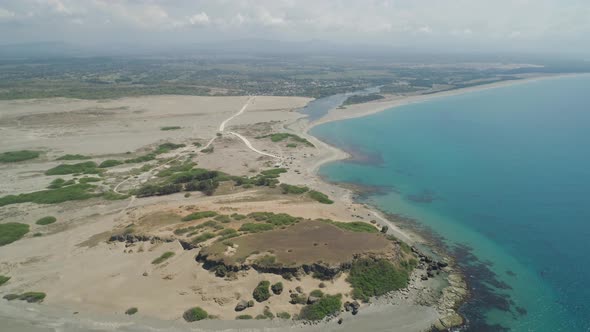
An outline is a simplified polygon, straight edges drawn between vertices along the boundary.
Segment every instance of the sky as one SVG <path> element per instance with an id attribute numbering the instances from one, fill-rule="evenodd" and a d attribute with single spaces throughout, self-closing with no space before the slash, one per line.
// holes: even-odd
<path id="1" fill-rule="evenodd" d="M 289 41 L 322 40 L 346 44 L 363 43 L 405 48 L 429 49 L 488 50 L 546 52 L 564 51 L 590 53 L 590 0 L 0 0 L 0 44 L 26 43 L 44 41 L 58 41 L 87 44 L 126 43 L 179 44 L 218 40 L 269 39 Z"/>

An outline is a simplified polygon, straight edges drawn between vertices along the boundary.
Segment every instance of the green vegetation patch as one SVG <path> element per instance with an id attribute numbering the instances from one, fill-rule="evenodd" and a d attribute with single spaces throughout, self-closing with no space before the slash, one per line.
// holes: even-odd
<path id="1" fill-rule="evenodd" d="M 182 221 L 187 221 L 198 220 L 206 218 L 214 217 L 218 215 L 217 212 L 213 211 L 202 211 L 198 212 L 192 213 L 182 218 Z"/>
<path id="2" fill-rule="evenodd" d="M 48 225 L 56 222 L 57 220 L 55 217 L 51 216 L 48 216 L 41 218 L 38 220 L 36 222 L 37 225 Z"/>
<path id="3" fill-rule="evenodd" d="M 281 319 L 285 319 L 286 320 L 291 319 L 291 315 L 287 312 L 278 312 L 276 316 Z"/>
<path id="4" fill-rule="evenodd" d="M 216 235 L 212 233 L 208 232 L 206 232 L 202 234 L 193 238 L 191 241 L 191 243 L 196 244 L 200 244 L 198 243 L 204 242 L 212 238 L 216 237 Z"/>
<path id="5" fill-rule="evenodd" d="M 1 153 L 0 154 L 0 162 L 8 163 L 13 162 L 18 162 L 33 159 L 38 158 L 40 154 L 40 152 L 36 151 L 24 150 L 20 150 L 22 151 L 12 151 Z"/>
<path id="6" fill-rule="evenodd" d="M 169 251 L 164 253 L 159 257 L 157 258 L 152 261 L 152 264 L 156 265 L 161 263 L 165 261 L 175 255 L 175 253 Z"/>
<path id="7" fill-rule="evenodd" d="M 314 147 L 314 145 L 306 139 L 296 135 L 288 133 L 275 133 L 267 135 L 255 137 L 258 139 L 270 138 L 272 142 L 280 142 L 285 140 L 288 139 L 292 141 L 298 142 L 310 147 Z"/>
<path id="8" fill-rule="evenodd" d="M 242 315 L 236 316 L 236 319 L 239 320 L 250 320 L 254 318 L 250 315 L 244 314 Z"/>
<path id="9" fill-rule="evenodd" d="M 45 299 L 46 295 L 45 293 L 41 292 L 25 292 L 27 293 L 20 294 L 18 297 L 19 300 L 26 301 L 30 303 L 37 303 L 41 302 Z"/>
<path id="10" fill-rule="evenodd" d="M 391 291 L 407 287 L 409 279 L 409 269 L 396 267 L 390 261 L 383 259 L 374 260 L 372 259 L 360 259 L 353 262 L 347 281 L 353 286 L 353 298 L 366 301 L 373 296 L 379 296 Z"/>
<path id="11" fill-rule="evenodd" d="M 94 188 L 94 186 L 89 184 L 77 184 L 61 188 L 16 195 L 9 195 L 0 198 L 0 206 L 20 203 L 31 202 L 39 204 L 55 204 L 67 201 L 78 200 L 83 200 L 99 196 L 99 194 L 90 193 L 89 190 Z"/>
<path id="12" fill-rule="evenodd" d="M 83 177 L 78 180 L 80 184 L 81 182 L 82 184 L 86 183 L 99 182 L 103 180 L 101 178 L 93 177 Z"/>
<path id="13" fill-rule="evenodd" d="M 324 296 L 324 294 L 321 290 L 317 289 L 310 292 L 310 296 L 311 296 L 315 297 L 320 298 Z"/>
<path id="14" fill-rule="evenodd" d="M 318 191 L 312 190 L 308 192 L 309 197 L 323 204 L 333 204 L 334 202 L 325 194 Z"/>
<path id="15" fill-rule="evenodd" d="M 67 154 L 55 159 L 58 160 L 86 160 L 93 159 L 89 156 L 82 155 L 80 154 Z"/>
<path id="16" fill-rule="evenodd" d="M 138 312 L 138 309 L 136 307 L 133 307 L 128 309 L 125 311 L 126 316 L 127 315 L 133 315 Z"/>
<path id="17" fill-rule="evenodd" d="M 333 315 L 339 312 L 342 306 L 341 295 L 337 294 L 338 295 L 326 295 L 322 297 L 319 301 L 313 304 L 307 306 L 302 309 L 299 315 L 299 319 L 305 320 L 316 321 L 324 319 L 325 317 Z"/>
<path id="18" fill-rule="evenodd" d="M 305 186 L 298 186 L 282 183 L 280 186 L 281 189 L 283 194 L 301 194 L 305 193 L 309 191 L 309 188 Z"/>
<path id="19" fill-rule="evenodd" d="M 139 163 L 151 161 L 156 159 L 156 154 L 154 153 L 150 153 L 145 155 L 136 157 L 136 158 L 127 159 L 123 162 L 128 163 Z"/>
<path id="20" fill-rule="evenodd" d="M 190 309 L 189 309 L 183 313 L 183 318 L 188 322 L 201 321 L 199 320 L 207 319 L 209 316 L 207 312 L 203 309 L 199 307 L 194 307 Z"/>
<path id="21" fill-rule="evenodd" d="M 16 241 L 20 239 L 29 232 L 29 225 L 20 223 L 12 222 L 0 224 L 0 246 L 6 245 Z"/>
<path id="22" fill-rule="evenodd" d="M 161 131 L 167 131 L 178 130 L 182 128 L 179 126 L 165 126 L 160 128 Z"/>
<path id="23" fill-rule="evenodd" d="M 100 172 L 97 168 L 98 166 L 95 162 L 90 161 L 74 164 L 65 164 L 59 165 L 46 171 L 44 175 L 54 175 L 77 174 L 96 174 Z"/>
<path id="24" fill-rule="evenodd" d="M 265 301 L 269 299 L 271 295 L 270 290 L 270 282 L 265 280 L 266 281 L 261 281 L 254 290 L 253 292 L 253 296 L 256 301 L 261 302 Z"/>
<path id="25" fill-rule="evenodd" d="M 274 284 L 271 287 L 272 292 L 276 295 L 277 295 L 281 294 L 283 290 L 283 286 L 282 282 L 278 282 Z"/>
<path id="26" fill-rule="evenodd" d="M 377 233 L 380 231 L 379 230 L 370 224 L 363 222 L 346 222 L 326 221 L 340 228 L 348 231 L 357 232 Z"/>
<path id="27" fill-rule="evenodd" d="M 175 150 L 186 146 L 185 144 L 166 143 L 159 145 L 158 148 L 157 148 L 154 153 L 159 154 L 167 153 L 173 150 Z"/>
<path id="28" fill-rule="evenodd" d="M 0 275 L 0 286 L 1 286 L 7 282 L 11 279 L 11 277 L 7 277 L 7 276 Z"/>
<path id="29" fill-rule="evenodd" d="M 108 168 L 124 164 L 124 161 L 109 159 L 110 160 L 106 160 L 99 164 L 98 168 Z"/>
<path id="30" fill-rule="evenodd" d="M 76 181 L 72 179 L 68 180 L 67 181 L 61 178 L 57 178 L 52 181 L 48 187 L 50 189 L 56 189 L 71 185 L 75 184 L 77 182 Z"/>
<path id="31" fill-rule="evenodd" d="M 343 105 L 350 105 L 355 104 L 364 103 L 372 101 L 379 100 L 384 98 L 384 96 L 379 94 L 373 93 L 374 94 L 362 95 L 354 95 L 349 97 L 344 101 Z"/>

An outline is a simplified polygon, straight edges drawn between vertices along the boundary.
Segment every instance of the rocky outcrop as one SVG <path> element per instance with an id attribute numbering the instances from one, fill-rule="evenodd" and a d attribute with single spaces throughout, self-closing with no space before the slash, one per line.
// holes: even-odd
<path id="1" fill-rule="evenodd" d="M 355 315 L 357 314 L 361 304 L 356 301 L 350 302 L 348 301 L 344 303 L 344 307 L 347 312 L 351 312 L 354 316 Z"/>

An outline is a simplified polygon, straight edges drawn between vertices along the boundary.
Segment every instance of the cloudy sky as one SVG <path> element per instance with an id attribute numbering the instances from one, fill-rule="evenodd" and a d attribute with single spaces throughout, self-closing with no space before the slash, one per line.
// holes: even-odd
<path id="1" fill-rule="evenodd" d="M 153 43 L 190 43 L 203 41 L 254 38 L 290 40 L 329 40 L 340 43 L 372 43 L 398 47 L 451 48 L 470 50 L 501 49 L 505 51 L 545 51 L 568 50 L 574 52 L 590 52 L 590 0 L 0 0 L 0 44 L 43 41 L 62 41 L 87 44 L 116 42 Z"/>

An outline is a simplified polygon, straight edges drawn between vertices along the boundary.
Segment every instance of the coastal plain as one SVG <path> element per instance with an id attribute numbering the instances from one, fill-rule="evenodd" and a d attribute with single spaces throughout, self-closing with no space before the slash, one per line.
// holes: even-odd
<path id="1" fill-rule="evenodd" d="M 465 284 L 443 257 L 444 269 L 425 279 L 429 265 L 422 260 L 410 272 L 408 286 L 362 305 L 358 317 L 344 311 L 342 326 L 334 319 L 303 327 L 299 320 L 233 321 L 238 315 L 263 316 L 269 312 L 297 317 L 307 303 L 290 303 L 296 293 L 305 296 L 319 288 L 323 294 L 341 294 L 343 302 L 355 302 L 346 266 L 359 257 L 385 258 L 397 264 L 421 257 L 414 252 L 401 250 L 402 246 L 422 243 L 420 236 L 399 228 L 380 213 L 353 201 L 354 191 L 325 182 L 315 174 L 321 164 L 348 157 L 346 153 L 329 146 L 306 133 L 313 126 L 300 111 L 312 99 L 301 97 L 240 96 L 148 96 L 96 101 L 60 98 L 0 101 L 0 124 L 1 152 L 28 150 L 40 153 L 35 159 L 0 164 L 0 197 L 11 198 L 0 203 L 0 221 L 29 225 L 29 231 L 19 240 L 0 248 L 0 274 L 12 277 L 0 290 L 4 294 L 37 291 L 47 294 L 41 305 L 2 301 L 2 311 L 11 313 L 11 318 L 26 314 L 18 309 L 25 305 L 46 316 L 53 310 L 78 314 L 92 321 L 109 314 L 109 320 L 139 324 L 137 320 L 124 314 L 129 308 L 138 308 L 138 317 L 178 322 L 182 328 L 194 327 L 183 322 L 183 312 L 192 307 L 204 308 L 211 319 L 193 324 L 200 328 L 274 327 L 314 330 L 355 330 L 355 326 L 399 324 L 399 331 L 423 331 L 433 326 L 456 325 L 458 317 L 453 308 L 467 295 Z M 158 190 L 188 171 L 194 179 L 207 174 L 219 180 L 214 188 L 164 193 Z M 284 291 L 236 313 L 239 302 L 252 300 L 252 292 L 262 280 L 281 285 Z M 46 197 L 45 191 L 67 188 L 78 185 L 88 196 L 53 202 L 21 198 L 32 193 Z M 215 250 L 225 263 L 223 275 L 202 252 Z M 333 268 L 327 278 L 318 277 L 318 266 Z M 35 222 L 51 215 L 58 221 L 45 225 Z M 350 224 L 363 223 L 365 232 L 350 231 Z M 292 267 L 293 276 L 286 276 L 284 267 Z M 84 324 L 69 313 L 76 324 Z M 229 258 L 241 253 L 241 260 Z M 264 212 L 267 219 L 258 219 Z"/>

